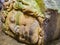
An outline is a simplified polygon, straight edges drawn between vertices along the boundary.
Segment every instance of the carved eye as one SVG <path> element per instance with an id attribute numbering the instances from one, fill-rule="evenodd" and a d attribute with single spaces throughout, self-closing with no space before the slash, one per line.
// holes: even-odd
<path id="1" fill-rule="evenodd" d="M 13 23 L 15 23 L 15 20 L 13 16 L 11 18 L 10 16 L 10 21 Z"/>

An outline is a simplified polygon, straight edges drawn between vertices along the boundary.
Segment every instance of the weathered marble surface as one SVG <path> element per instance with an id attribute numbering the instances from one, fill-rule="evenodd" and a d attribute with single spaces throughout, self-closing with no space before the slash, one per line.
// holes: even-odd
<path id="1" fill-rule="evenodd" d="M 46 8 L 55 9 L 57 9 L 60 14 L 60 0 L 43 0 L 45 4 Z"/>

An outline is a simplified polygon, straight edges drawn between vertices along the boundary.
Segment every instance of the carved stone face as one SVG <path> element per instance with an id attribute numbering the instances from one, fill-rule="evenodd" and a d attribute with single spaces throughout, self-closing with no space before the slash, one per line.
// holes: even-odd
<path id="1" fill-rule="evenodd" d="M 37 4 L 35 1 L 29 0 L 28 1 L 27 0 L 26 1 L 25 0 L 22 0 L 20 2 L 19 1 L 15 0 L 16 2 L 13 2 L 13 0 L 12 0 L 12 2 L 6 1 L 4 2 L 4 5 L 6 9 L 4 10 L 7 11 L 7 17 L 6 17 L 6 21 L 5 21 L 5 29 L 7 30 L 5 31 L 7 33 L 8 32 L 8 34 L 10 33 L 11 36 L 13 37 L 17 37 L 18 38 L 18 40 L 21 40 L 21 41 L 29 44 L 36 44 L 36 43 L 42 44 L 44 39 L 43 38 L 44 38 L 44 35 L 43 34 L 44 32 L 42 31 L 42 27 L 40 27 L 40 24 L 39 21 L 36 19 L 36 17 L 39 17 L 39 19 L 43 19 L 43 18 L 41 18 L 43 16 L 39 17 L 40 16 L 40 12 L 38 11 L 40 9 L 36 8 Z M 32 2 L 32 4 L 30 3 L 30 1 Z M 35 3 L 33 4 L 33 3 Z M 36 4 L 34 5 L 34 4 Z M 42 21 L 42 22 L 44 22 Z M 40 22 L 41 22 L 41 21 Z M 13 35 L 13 36 L 12 35 Z M 16 36 L 17 35 L 17 36 Z"/>
<path id="2" fill-rule="evenodd" d="M 22 12 L 19 11 L 16 11 L 14 10 L 8 13 L 8 15 L 6 19 L 6 23 L 5 23 L 7 27 L 6 28 L 9 31 L 9 29 L 14 33 L 14 35 L 19 35 L 19 36 L 17 36 L 19 40 L 22 40 L 23 42 L 25 42 L 25 43 L 29 43 L 29 44 L 31 43 L 31 44 L 34 44 L 38 42 L 38 40 L 41 40 L 40 42 L 42 42 L 43 39 L 43 31 L 42 31 L 42 28 L 40 27 L 39 22 L 34 17 L 31 16 L 28 16 L 27 14 L 24 14 Z M 40 38 L 40 39 L 39 39 Z"/>

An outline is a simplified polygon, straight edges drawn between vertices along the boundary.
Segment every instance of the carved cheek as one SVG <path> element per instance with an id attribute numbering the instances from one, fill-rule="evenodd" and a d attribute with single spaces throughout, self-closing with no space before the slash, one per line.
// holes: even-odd
<path id="1" fill-rule="evenodd" d="M 30 30 L 29 33 L 29 37 L 32 44 L 33 42 L 33 44 L 37 42 L 38 40 L 38 28 L 34 28 L 36 29 L 34 31 Z"/>

